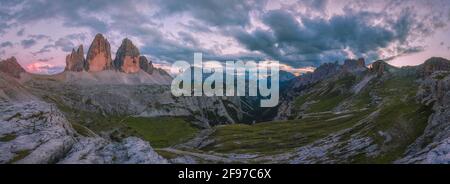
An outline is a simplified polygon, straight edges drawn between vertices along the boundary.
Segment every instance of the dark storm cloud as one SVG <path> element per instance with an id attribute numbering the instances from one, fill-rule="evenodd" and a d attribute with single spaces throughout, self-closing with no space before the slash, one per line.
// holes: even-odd
<path id="1" fill-rule="evenodd" d="M 12 42 L 8 41 L 7 41 L 5 42 L 4 42 L 0 44 L 0 48 L 9 47 L 13 47 L 13 46 Z"/>
<path id="2" fill-rule="evenodd" d="M 390 61 L 399 57 L 416 53 L 419 53 L 425 51 L 425 47 L 421 46 L 416 46 L 414 47 L 400 47 L 398 50 L 398 51 L 400 54 L 388 57 L 389 58 L 381 58 L 382 59 L 386 61 Z M 375 59 L 379 59 L 379 58 L 375 58 Z"/>
<path id="3" fill-rule="evenodd" d="M 40 54 L 51 52 L 52 47 L 53 48 L 56 48 L 55 44 L 46 44 L 48 45 L 44 45 L 40 50 L 35 52 L 31 52 L 32 55 L 35 56 L 39 55 Z"/>
<path id="4" fill-rule="evenodd" d="M 75 40 L 79 40 L 83 41 L 88 39 L 87 34 L 88 33 L 77 33 L 73 34 L 70 34 L 65 37 L 68 39 Z"/>
<path id="5" fill-rule="evenodd" d="M 23 36 L 24 34 L 25 29 L 23 28 L 19 30 L 16 34 L 18 36 Z"/>
<path id="6" fill-rule="evenodd" d="M 208 26 L 202 23 L 197 22 L 197 21 L 190 20 L 186 23 L 180 23 L 180 25 L 184 27 L 190 31 L 193 32 L 200 32 L 211 33 L 212 31 L 212 29 Z"/>
<path id="7" fill-rule="evenodd" d="M 31 52 L 32 55 L 35 56 L 39 55 L 40 54 L 51 52 L 51 50 L 49 48 L 45 47 L 43 49 L 42 47 L 39 51 L 35 52 Z"/>
<path id="8" fill-rule="evenodd" d="M 442 27 L 447 21 L 442 21 L 442 16 L 445 20 L 447 15 L 425 17 L 432 21 L 425 21 L 414 16 L 413 9 L 403 7 L 404 1 L 392 1 L 387 7 L 405 11 L 388 14 L 393 9 L 387 9 L 383 12 L 365 12 L 361 6 L 356 10 L 348 8 L 344 9 L 342 14 L 331 16 L 310 16 L 299 14 L 296 10 L 297 6 L 303 7 L 316 14 L 325 13 L 327 6 L 331 1 L 323 0 L 304 0 L 296 2 L 298 6 L 283 5 L 282 10 L 270 11 L 264 10 L 267 0 L 251 0 L 247 1 L 235 0 L 194 0 L 183 2 L 172 0 L 154 0 L 150 1 L 138 0 L 125 1 L 121 0 L 89 0 L 67 1 L 42 0 L 38 1 L 15 0 L 2 2 L 0 9 L 0 36 L 3 31 L 13 26 L 18 27 L 43 20 L 48 21 L 57 20 L 62 22 L 65 27 L 84 28 L 90 29 L 87 33 L 77 33 L 53 40 L 47 40 L 48 44 L 32 54 L 39 54 L 56 50 L 69 52 L 75 47 L 75 43 L 87 41 L 96 33 L 113 34 L 116 38 L 109 39 L 112 45 L 124 36 L 138 39 L 138 43 L 142 43 L 141 53 L 149 55 L 155 59 L 165 61 L 187 60 L 192 57 L 194 52 L 203 52 L 205 58 L 220 60 L 239 58 L 249 58 L 256 59 L 265 58 L 274 59 L 297 66 L 302 65 L 317 65 L 323 62 L 328 62 L 350 57 L 347 51 L 351 51 L 359 57 L 378 58 L 377 49 L 385 48 L 394 43 L 405 47 L 396 50 L 407 53 L 409 48 L 413 48 L 410 44 L 412 38 L 421 38 L 432 33 L 436 27 Z M 198 33 L 205 33 L 233 37 L 248 50 L 227 56 L 220 53 L 221 47 L 228 46 L 224 42 L 213 48 L 204 48 L 199 40 Z M 182 25 L 183 31 L 172 33 L 163 31 L 167 28 L 166 20 L 180 15 L 188 15 L 188 17 L 181 17 L 178 25 Z M 21 41 L 21 46 L 29 48 L 45 37 L 33 36 L 29 39 Z M 268 28 L 253 28 L 252 24 L 256 18 Z M 26 28 L 19 31 L 21 35 L 33 31 Z M 373 24 L 373 20 L 380 19 L 383 24 Z M 147 11 L 144 7 L 151 7 L 153 11 Z"/>
<path id="9" fill-rule="evenodd" d="M 160 6 L 160 12 L 157 14 L 160 16 L 164 16 L 187 12 L 195 18 L 204 22 L 212 26 L 244 26 L 250 23 L 250 17 L 249 13 L 253 10 L 261 10 L 264 6 L 266 4 L 266 0 L 251 0 L 247 1 L 237 0 L 193 0 L 186 2 L 181 3 L 177 0 L 155 0 L 156 4 Z"/>
<path id="10" fill-rule="evenodd" d="M 76 37 L 78 38 L 79 35 L 76 35 L 72 34 L 60 38 L 53 43 L 54 42 L 50 42 L 50 43 L 43 46 L 40 50 L 36 52 L 32 52 L 32 54 L 36 56 L 37 55 L 51 51 L 51 49 L 59 49 L 65 52 L 70 52 L 76 46 L 73 42 L 75 36 Z"/>
<path id="11" fill-rule="evenodd" d="M 35 34 L 37 35 L 31 34 L 33 35 L 28 35 L 28 38 L 38 40 L 46 39 L 50 39 L 50 36 L 45 35 L 41 34 Z"/>
<path id="12" fill-rule="evenodd" d="M 178 31 L 178 35 L 181 39 L 181 41 L 182 41 L 188 45 L 195 46 L 193 47 L 198 47 L 200 45 L 198 40 L 194 38 L 191 34 L 183 31 L 179 32 Z"/>
<path id="13" fill-rule="evenodd" d="M 198 48 L 187 45 L 182 42 L 178 41 L 170 40 L 163 37 L 147 37 L 146 42 L 151 43 L 159 43 L 157 44 L 147 44 L 140 48 L 142 54 L 147 55 L 151 55 L 157 58 L 150 58 L 165 61 L 173 62 L 178 60 L 182 60 L 189 61 L 193 56 L 193 52 L 201 52 L 205 54 L 205 55 L 209 55 L 209 53 L 213 53 L 212 50 Z"/>
<path id="14" fill-rule="evenodd" d="M 8 3 L 7 7 L 15 8 L 16 7 L 20 7 L 20 11 L 16 11 L 10 14 L 8 18 L 10 20 L 14 20 L 21 24 L 42 20 L 55 19 L 61 19 L 64 21 L 64 25 L 70 27 L 84 27 L 92 29 L 95 32 L 108 32 L 108 25 L 105 21 L 101 20 L 95 15 L 102 14 L 112 14 L 115 12 L 131 9 L 129 7 L 136 5 L 136 3 L 127 1 L 115 0 L 100 0 L 92 1 L 88 0 L 68 1 L 55 1 L 47 0 L 37 1 L 17 0 L 15 1 L 7 1 Z"/>
<path id="15" fill-rule="evenodd" d="M 32 39 L 27 39 L 23 40 L 19 43 L 21 44 L 23 48 L 27 49 L 33 46 L 37 43 L 36 40 Z"/>
<path id="16" fill-rule="evenodd" d="M 69 52 L 74 48 L 75 48 L 75 44 L 69 39 L 65 38 L 61 38 L 56 41 L 54 46 L 57 48 L 60 48 L 62 51 Z"/>
<path id="17" fill-rule="evenodd" d="M 305 65 L 299 61 L 307 61 L 307 64 L 314 63 L 318 64 L 325 59 L 341 60 L 347 57 L 347 53 L 341 51 L 347 49 L 358 55 L 358 57 L 365 56 L 369 56 L 379 49 L 387 47 L 391 43 L 397 42 L 401 44 L 408 44 L 407 40 L 412 32 L 423 33 L 423 30 L 414 29 L 414 16 L 408 11 L 403 12 L 397 20 L 394 20 L 387 25 L 374 25 L 370 24 L 372 18 L 384 16 L 382 14 L 363 12 L 350 12 L 346 14 L 333 16 L 329 19 L 319 18 L 312 18 L 304 16 L 295 16 L 287 11 L 279 10 L 269 12 L 263 16 L 262 21 L 271 29 L 267 30 L 258 29 L 252 32 L 248 32 L 241 29 L 235 30 L 231 33 L 237 40 L 250 50 L 259 51 L 275 59 L 295 65 Z"/>

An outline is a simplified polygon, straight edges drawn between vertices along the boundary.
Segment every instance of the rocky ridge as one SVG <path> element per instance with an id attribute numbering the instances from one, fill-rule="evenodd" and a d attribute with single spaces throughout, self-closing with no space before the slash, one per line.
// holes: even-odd
<path id="1" fill-rule="evenodd" d="M 0 98 L 0 163 L 24 163 L 28 164 L 35 163 L 45 164 L 46 163 L 167 163 L 167 161 L 154 152 L 149 143 L 138 138 L 132 137 L 127 138 L 119 142 L 113 142 L 97 136 L 94 134 L 88 137 L 79 135 L 55 105 L 44 102 L 28 93 L 23 87 L 12 78 L 8 78 L 8 76 L 0 75 L 0 83 L 2 87 L 0 93 L 7 97 Z M 6 91 L 11 91 L 20 92 L 21 96 L 16 96 L 19 94 L 12 94 Z"/>
<path id="2" fill-rule="evenodd" d="M 127 38 L 124 39 L 121 44 L 116 53 L 116 57 L 113 61 L 111 57 L 110 45 L 107 39 L 101 34 L 97 34 L 94 39 L 88 51 L 86 59 L 84 59 L 83 47 L 81 44 L 77 50 L 73 49 L 72 53 L 66 56 L 66 66 L 65 71 L 78 72 L 86 71 L 91 72 L 99 72 L 112 70 L 130 74 L 140 73 L 141 70 L 151 75 L 155 72 L 163 76 L 170 76 L 167 72 L 162 69 L 156 68 L 153 66 L 151 61 L 149 62 L 145 56 L 140 55 L 139 49 Z"/>

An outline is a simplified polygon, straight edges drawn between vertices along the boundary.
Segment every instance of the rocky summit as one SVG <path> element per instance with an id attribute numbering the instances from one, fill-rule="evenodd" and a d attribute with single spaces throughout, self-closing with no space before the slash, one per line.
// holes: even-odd
<path id="1" fill-rule="evenodd" d="M 433 72 L 438 71 L 445 71 L 450 70 L 450 61 L 446 59 L 438 57 L 434 57 L 425 61 L 423 65 L 422 66 L 422 70 L 421 68 L 422 75 L 427 76 L 431 75 Z"/>
<path id="2" fill-rule="evenodd" d="M 138 72 L 141 68 L 140 67 L 140 54 L 138 48 L 127 38 L 123 40 L 121 45 L 118 50 L 117 49 L 116 56 L 114 62 L 114 68 L 117 70 L 127 73 L 134 73 Z"/>
<path id="3" fill-rule="evenodd" d="M 3 72 L 8 74 L 14 77 L 19 78 L 21 73 L 25 73 L 26 72 L 24 68 L 18 63 L 15 57 L 11 57 L 11 58 L 1 61 L 0 62 L 0 72 Z"/>
<path id="4" fill-rule="evenodd" d="M 71 54 L 67 55 L 66 58 L 66 64 L 65 71 L 72 71 L 79 72 L 85 70 L 88 66 L 88 65 L 84 57 L 83 45 L 80 45 L 77 50 L 73 49 Z"/>
<path id="5" fill-rule="evenodd" d="M 112 69 L 112 65 L 111 52 L 110 45 L 107 39 L 101 34 L 97 34 L 94 39 L 88 51 L 86 61 L 87 59 L 87 70 L 92 72 L 96 72 L 105 70 Z"/>

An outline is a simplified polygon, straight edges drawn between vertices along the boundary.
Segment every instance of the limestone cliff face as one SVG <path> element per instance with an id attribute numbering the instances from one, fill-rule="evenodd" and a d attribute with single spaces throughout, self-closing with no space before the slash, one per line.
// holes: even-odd
<path id="1" fill-rule="evenodd" d="M 121 45 L 118 50 L 117 49 L 116 56 L 114 62 L 114 68 L 117 70 L 127 73 L 135 73 L 139 71 L 140 69 L 140 54 L 138 48 L 127 38 L 123 40 Z"/>
<path id="2" fill-rule="evenodd" d="M 0 72 L 3 72 L 8 74 L 16 78 L 20 78 L 20 74 L 26 72 L 24 68 L 23 69 L 17 61 L 15 57 L 11 57 L 11 58 L 1 61 L 0 62 Z"/>
<path id="3" fill-rule="evenodd" d="M 139 64 L 141 69 L 146 72 L 150 74 L 152 74 L 154 69 L 154 68 L 151 61 L 149 62 L 145 56 L 140 56 L 139 59 Z"/>
<path id="4" fill-rule="evenodd" d="M 111 57 L 110 45 L 107 39 L 106 40 L 102 34 L 97 34 L 94 39 L 88 51 L 86 59 L 84 57 L 84 53 L 82 44 L 77 50 L 73 50 L 71 54 L 67 55 L 66 60 L 66 66 L 65 71 L 78 72 L 85 71 L 98 73 L 99 72 L 107 70 L 113 70 L 129 74 L 137 74 L 141 70 L 151 75 L 156 73 L 167 78 L 171 78 L 169 74 L 162 69 L 155 68 L 152 64 L 145 56 L 141 56 L 138 48 L 127 38 L 122 41 L 121 45 L 118 49 L 114 61 Z"/>
<path id="5" fill-rule="evenodd" d="M 88 63 L 87 69 L 88 71 L 95 72 L 111 69 L 112 67 L 112 61 L 111 56 L 110 45 L 107 39 L 104 38 L 102 34 L 97 34 L 94 39 L 91 45 L 87 54 L 87 65 Z"/>
<path id="6" fill-rule="evenodd" d="M 79 72 L 85 70 L 85 69 L 87 66 L 86 60 L 85 60 L 84 56 L 83 45 L 80 45 L 78 49 L 76 51 L 73 49 L 71 54 L 67 55 L 66 58 L 66 64 L 65 71 L 72 71 Z"/>

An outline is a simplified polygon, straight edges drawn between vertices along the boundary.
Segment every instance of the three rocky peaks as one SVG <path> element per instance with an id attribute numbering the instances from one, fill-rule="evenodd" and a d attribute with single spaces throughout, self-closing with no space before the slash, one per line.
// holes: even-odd
<path id="1" fill-rule="evenodd" d="M 121 44 L 116 53 L 116 57 L 113 61 L 111 57 L 111 52 L 110 45 L 107 39 L 101 34 L 97 34 L 94 39 L 87 53 L 87 57 L 85 59 L 84 56 L 83 45 L 80 45 L 77 50 L 73 49 L 71 54 L 67 55 L 66 60 L 66 66 L 65 71 L 70 71 L 79 72 L 83 71 L 96 72 L 107 70 L 114 70 L 126 73 L 136 73 L 142 70 L 152 75 L 154 68 L 150 60 L 150 63 L 145 56 L 141 56 L 138 48 L 127 38 L 124 39 Z"/>

